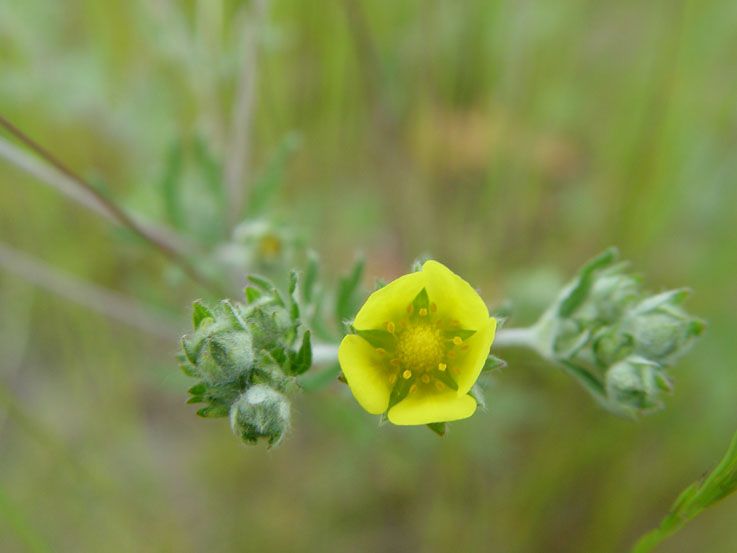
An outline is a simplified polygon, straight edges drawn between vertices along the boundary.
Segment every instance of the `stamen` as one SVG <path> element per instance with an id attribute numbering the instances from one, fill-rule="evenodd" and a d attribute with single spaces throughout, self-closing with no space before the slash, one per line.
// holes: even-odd
<path id="1" fill-rule="evenodd" d="M 430 376 L 426 373 L 421 376 L 422 383 L 428 384 L 430 381 Z"/>
<path id="2" fill-rule="evenodd" d="M 439 363 L 438 368 L 439 371 L 443 372 L 446 370 L 447 366 L 445 363 Z"/>
<path id="3" fill-rule="evenodd" d="M 390 384 L 395 384 L 398 378 L 397 374 L 394 373 L 389 376 L 389 380 Z"/>
<path id="4" fill-rule="evenodd" d="M 418 388 L 419 387 L 415 384 L 414 384 L 410 387 L 409 392 L 410 394 L 414 394 L 417 392 Z"/>
<path id="5" fill-rule="evenodd" d="M 433 313 L 437 311 L 437 305 L 433 302 L 432 304 L 431 302 L 430 309 L 432 313 L 433 311 Z"/>
<path id="6" fill-rule="evenodd" d="M 441 326 L 443 322 L 440 318 L 436 320 L 436 324 L 437 326 Z"/>
<path id="7" fill-rule="evenodd" d="M 407 313 L 411 315 L 413 313 L 414 309 L 414 305 L 410 303 L 407 307 Z"/>
<path id="8" fill-rule="evenodd" d="M 410 379 L 412 375 L 412 373 L 411 371 L 407 369 L 402 373 L 402 377 L 406 380 Z"/>
<path id="9" fill-rule="evenodd" d="M 390 364 L 396 367 L 398 367 L 400 364 L 400 360 L 396 358 L 390 361 Z"/>
<path id="10" fill-rule="evenodd" d="M 394 333 L 396 327 L 395 326 L 394 322 L 390 321 L 385 323 L 387 329 L 390 333 Z"/>
<path id="11" fill-rule="evenodd" d="M 454 359 L 456 357 L 456 353 L 452 351 L 450 351 L 447 353 L 447 357 L 450 359 Z"/>
<path id="12" fill-rule="evenodd" d="M 444 383 L 438 380 L 436 380 L 435 383 L 435 385 L 438 391 L 443 391 L 445 388 L 446 387 Z"/>
<path id="13" fill-rule="evenodd" d="M 452 372 L 457 376 L 459 376 L 461 373 L 461 371 L 459 367 L 452 367 Z"/>
<path id="14" fill-rule="evenodd" d="M 408 325 L 407 321 L 403 320 L 400 320 L 400 326 L 405 329 L 409 326 Z"/>
<path id="15" fill-rule="evenodd" d="M 462 340 L 459 336 L 455 336 L 452 340 L 453 342 L 456 346 L 460 346 L 462 344 Z"/>
<path id="16" fill-rule="evenodd" d="M 383 356 L 385 353 L 386 355 L 386 350 L 383 348 L 376 348 L 376 352 L 377 354 Z"/>
<path id="17" fill-rule="evenodd" d="M 465 344 L 461 346 L 461 350 L 465 350 L 469 349 L 470 346 L 467 344 Z"/>
<path id="18" fill-rule="evenodd" d="M 420 316 L 423 317 L 427 315 L 428 311 L 426 308 L 420 308 L 419 313 Z"/>

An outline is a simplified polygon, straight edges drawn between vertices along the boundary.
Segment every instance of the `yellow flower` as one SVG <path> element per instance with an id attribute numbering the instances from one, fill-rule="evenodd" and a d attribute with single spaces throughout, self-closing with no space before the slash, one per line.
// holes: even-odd
<path id="1" fill-rule="evenodd" d="M 481 371 L 489 353 L 496 327 L 496 320 L 490 317 L 486 305 L 469 284 L 440 263 L 431 260 L 424 264 L 421 271 L 402 276 L 370 295 L 353 322 L 355 334 L 347 335 L 340 344 L 338 355 L 340 366 L 354 396 L 360 405 L 372 415 L 387 412 L 388 420 L 397 425 L 416 425 L 462 419 L 470 416 L 476 411 L 477 403 L 469 394 Z"/>

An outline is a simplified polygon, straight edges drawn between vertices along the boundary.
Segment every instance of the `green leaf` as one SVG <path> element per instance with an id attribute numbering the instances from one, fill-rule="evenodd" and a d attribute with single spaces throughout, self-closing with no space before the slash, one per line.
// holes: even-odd
<path id="1" fill-rule="evenodd" d="M 294 132 L 289 132 L 283 139 L 269 161 L 264 172 L 254 181 L 245 211 L 246 218 L 253 218 L 263 214 L 271 209 L 282 182 L 284 169 L 291 156 L 298 150 L 301 141 L 299 135 Z"/>
<path id="2" fill-rule="evenodd" d="M 426 425 L 429 429 L 439 436 L 443 437 L 446 433 L 447 429 L 447 422 L 439 422 L 437 423 L 430 423 Z"/>
<path id="3" fill-rule="evenodd" d="M 256 275 L 249 275 L 247 279 L 255 285 L 260 288 L 267 293 L 271 293 L 271 291 L 275 289 L 275 285 L 267 279 Z"/>
<path id="4" fill-rule="evenodd" d="M 381 348 L 389 352 L 394 351 L 396 344 L 396 336 L 385 330 L 355 330 L 356 334 L 370 343 L 375 348 Z"/>
<path id="5" fill-rule="evenodd" d="M 201 324 L 204 319 L 209 318 L 214 320 L 215 318 L 210 309 L 199 300 L 196 300 L 193 304 L 193 324 L 195 331 L 199 328 Z"/>
<path id="6" fill-rule="evenodd" d="M 200 396 L 204 395 L 207 391 L 207 386 L 203 382 L 199 382 L 193 386 L 188 389 L 188 393 L 195 396 Z"/>
<path id="7" fill-rule="evenodd" d="M 180 370 L 188 377 L 200 377 L 199 373 L 195 367 L 188 363 L 181 363 L 179 366 Z"/>
<path id="8" fill-rule="evenodd" d="M 364 266 L 364 258 L 359 256 L 350 274 L 345 277 L 341 277 L 338 286 L 336 302 L 336 315 L 339 323 L 353 318 L 358 307 L 356 297 Z"/>
<path id="9" fill-rule="evenodd" d="M 558 309 L 558 313 L 561 318 L 568 318 L 587 297 L 593 283 L 593 276 L 595 271 L 611 264 L 618 257 L 618 250 L 612 247 L 590 261 L 580 270 L 578 278 L 566 297 L 560 304 Z"/>
<path id="10" fill-rule="evenodd" d="M 319 266 L 319 262 L 317 254 L 310 249 L 307 253 L 307 268 L 306 268 L 302 284 L 301 291 L 302 298 L 306 304 L 311 303 L 318 276 Z"/>

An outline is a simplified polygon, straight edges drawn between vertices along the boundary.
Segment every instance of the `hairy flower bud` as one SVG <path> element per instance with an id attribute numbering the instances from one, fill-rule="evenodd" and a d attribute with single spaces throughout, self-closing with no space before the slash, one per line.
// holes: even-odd
<path id="1" fill-rule="evenodd" d="M 264 384 L 256 384 L 239 396 L 230 409 L 230 422 L 232 431 L 247 444 L 255 444 L 260 439 L 267 439 L 269 446 L 277 445 L 289 427 L 290 421 L 290 403 L 285 395 Z"/>
<path id="2" fill-rule="evenodd" d="M 663 374 L 659 365 L 642 357 L 633 355 L 615 364 L 608 369 L 605 375 L 605 383 L 606 393 L 612 404 L 625 408 L 631 408 L 637 411 L 649 410 L 663 406 L 658 396 L 664 391 L 670 391 L 670 384 Z"/>

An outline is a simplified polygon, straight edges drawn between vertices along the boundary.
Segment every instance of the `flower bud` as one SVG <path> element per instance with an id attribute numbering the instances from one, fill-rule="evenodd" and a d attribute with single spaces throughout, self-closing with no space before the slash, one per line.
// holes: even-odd
<path id="1" fill-rule="evenodd" d="M 616 410 L 634 411 L 650 410 L 662 406 L 659 397 L 662 391 L 670 390 L 670 384 L 661 372 L 658 364 L 641 357 L 633 355 L 615 364 L 608 369 L 605 375 L 605 383 L 607 399 Z"/>
<path id="2" fill-rule="evenodd" d="M 267 439 L 270 447 L 279 443 L 284 434 L 288 430 L 290 421 L 290 402 L 283 394 L 264 384 L 258 384 L 251 387 L 238 398 L 233 404 L 230 411 L 231 430 L 242 439 L 245 444 L 254 444 L 261 438 Z"/>

